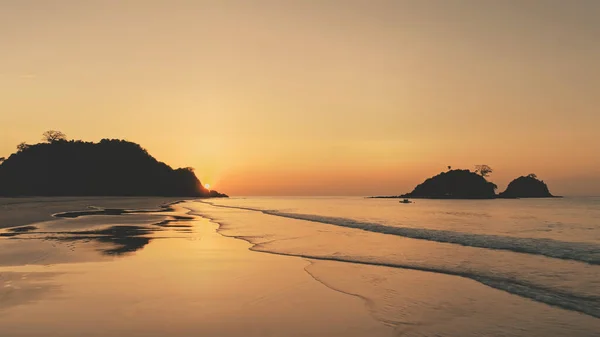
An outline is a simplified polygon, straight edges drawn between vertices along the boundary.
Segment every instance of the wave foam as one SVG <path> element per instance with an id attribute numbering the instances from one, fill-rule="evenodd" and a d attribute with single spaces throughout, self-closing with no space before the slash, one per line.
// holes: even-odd
<path id="1" fill-rule="evenodd" d="M 600 265 L 600 245 L 581 242 L 569 242 L 543 238 L 524 238 L 496 235 L 477 234 L 443 230 L 420 228 L 390 226 L 376 223 L 359 221 L 353 219 L 337 217 L 332 217 L 310 214 L 290 213 L 273 210 L 267 210 L 243 207 L 221 205 L 205 202 L 213 206 L 238 209 L 259 212 L 269 215 L 314 222 L 344 227 L 360 229 L 367 231 L 416 239 L 473 247 L 509 251 L 537 255 L 566 260 L 572 260 L 594 265 Z"/>

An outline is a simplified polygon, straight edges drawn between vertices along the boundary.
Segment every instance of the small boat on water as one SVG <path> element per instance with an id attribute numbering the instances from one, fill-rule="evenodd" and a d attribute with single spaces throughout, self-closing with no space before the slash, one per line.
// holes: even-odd
<path id="1" fill-rule="evenodd" d="M 398 202 L 406 204 L 412 203 L 412 201 L 409 201 L 411 200 L 404 198 L 406 199 L 404 199 Z"/>

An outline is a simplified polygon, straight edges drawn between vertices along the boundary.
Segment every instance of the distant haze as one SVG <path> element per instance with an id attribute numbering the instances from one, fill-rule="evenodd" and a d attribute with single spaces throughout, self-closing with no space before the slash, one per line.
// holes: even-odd
<path id="1" fill-rule="evenodd" d="M 175 167 L 193 166 L 202 182 L 231 195 L 351 195 L 398 194 L 410 191 L 419 182 L 451 167 L 472 169 L 474 164 L 487 164 L 496 170 L 490 177 L 503 190 L 511 179 L 534 172 L 549 184 L 552 193 L 560 195 L 600 195 L 600 41 L 600 1 L 510 0 L 503 1 L 483 0 L 395 1 L 391 0 L 255 1 L 5 0 L 0 2 L 0 157 L 9 156 L 19 142 L 39 142 L 43 131 L 57 128 L 72 138 L 97 141 L 102 138 L 122 138 L 140 143 L 155 157 Z"/>

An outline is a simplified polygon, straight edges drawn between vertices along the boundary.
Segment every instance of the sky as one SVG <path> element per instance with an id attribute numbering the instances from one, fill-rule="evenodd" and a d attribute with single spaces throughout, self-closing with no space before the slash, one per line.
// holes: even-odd
<path id="1" fill-rule="evenodd" d="M 508 0 L 448 0 L 398 1 L 374 0 L 204 1 L 164 0 L 0 0 L 0 157 L 9 156 L 20 142 L 37 143 L 46 129 L 62 130 L 69 138 L 97 141 L 103 138 L 121 138 L 139 143 L 158 159 L 176 167 L 194 167 L 200 180 L 229 195 L 353 195 L 398 194 L 408 192 L 424 179 L 452 167 L 472 168 L 477 164 L 489 164 L 495 171 L 489 178 L 502 189 L 514 178 L 534 172 L 549 185 L 552 193 L 566 195 L 600 195 L 600 19 L 600 1 Z"/>

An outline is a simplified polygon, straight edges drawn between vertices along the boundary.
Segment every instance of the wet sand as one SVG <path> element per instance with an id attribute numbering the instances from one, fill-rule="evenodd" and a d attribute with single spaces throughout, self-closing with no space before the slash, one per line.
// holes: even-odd
<path id="1" fill-rule="evenodd" d="M 180 198 L 158 197 L 56 197 L 10 198 L 0 197 L 0 229 L 3 228 L 21 226 L 37 222 L 53 220 L 52 215 L 59 212 L 78 211 L 89 211 L 91 206 L 106 208 L 133 209 L 151 209 L 158 208 L 162 205 L 180 200 Z"/>
<path id="2" fill-rule="evenodd" d="M 12 219 L 11 225 L 17 222 L 21 229 L 5 229 L 0 231 L 0 246 L 0 324 L 2 336 L 233 336 L 395 336 L 394 329 L 373 317 L 361 298 L 333 290 L 316 280 L 306 270 L 312 263 L 305 259 L 253 252 L 247 242 L 218 234 L 216 224 L 204 219 L 187 215 L 185 204 L 178 205 L 170 212 L 124 214 L 120 215 L 87 215 L 63 218 L 51 218 L 43 213 L 84 210 L 89 206 L 124 208 L 155 208 L 156 204 L 173 200 L 126 200 L 127 206 L 114 198 L 95 205 L 95 200 L 60 200 L 43 210 L 44 201 L 21 205 L 7 217 L 3 210 L 4 219 Z M 29 223 L 24 213 L 31 207 L 35 207 Z"/>

